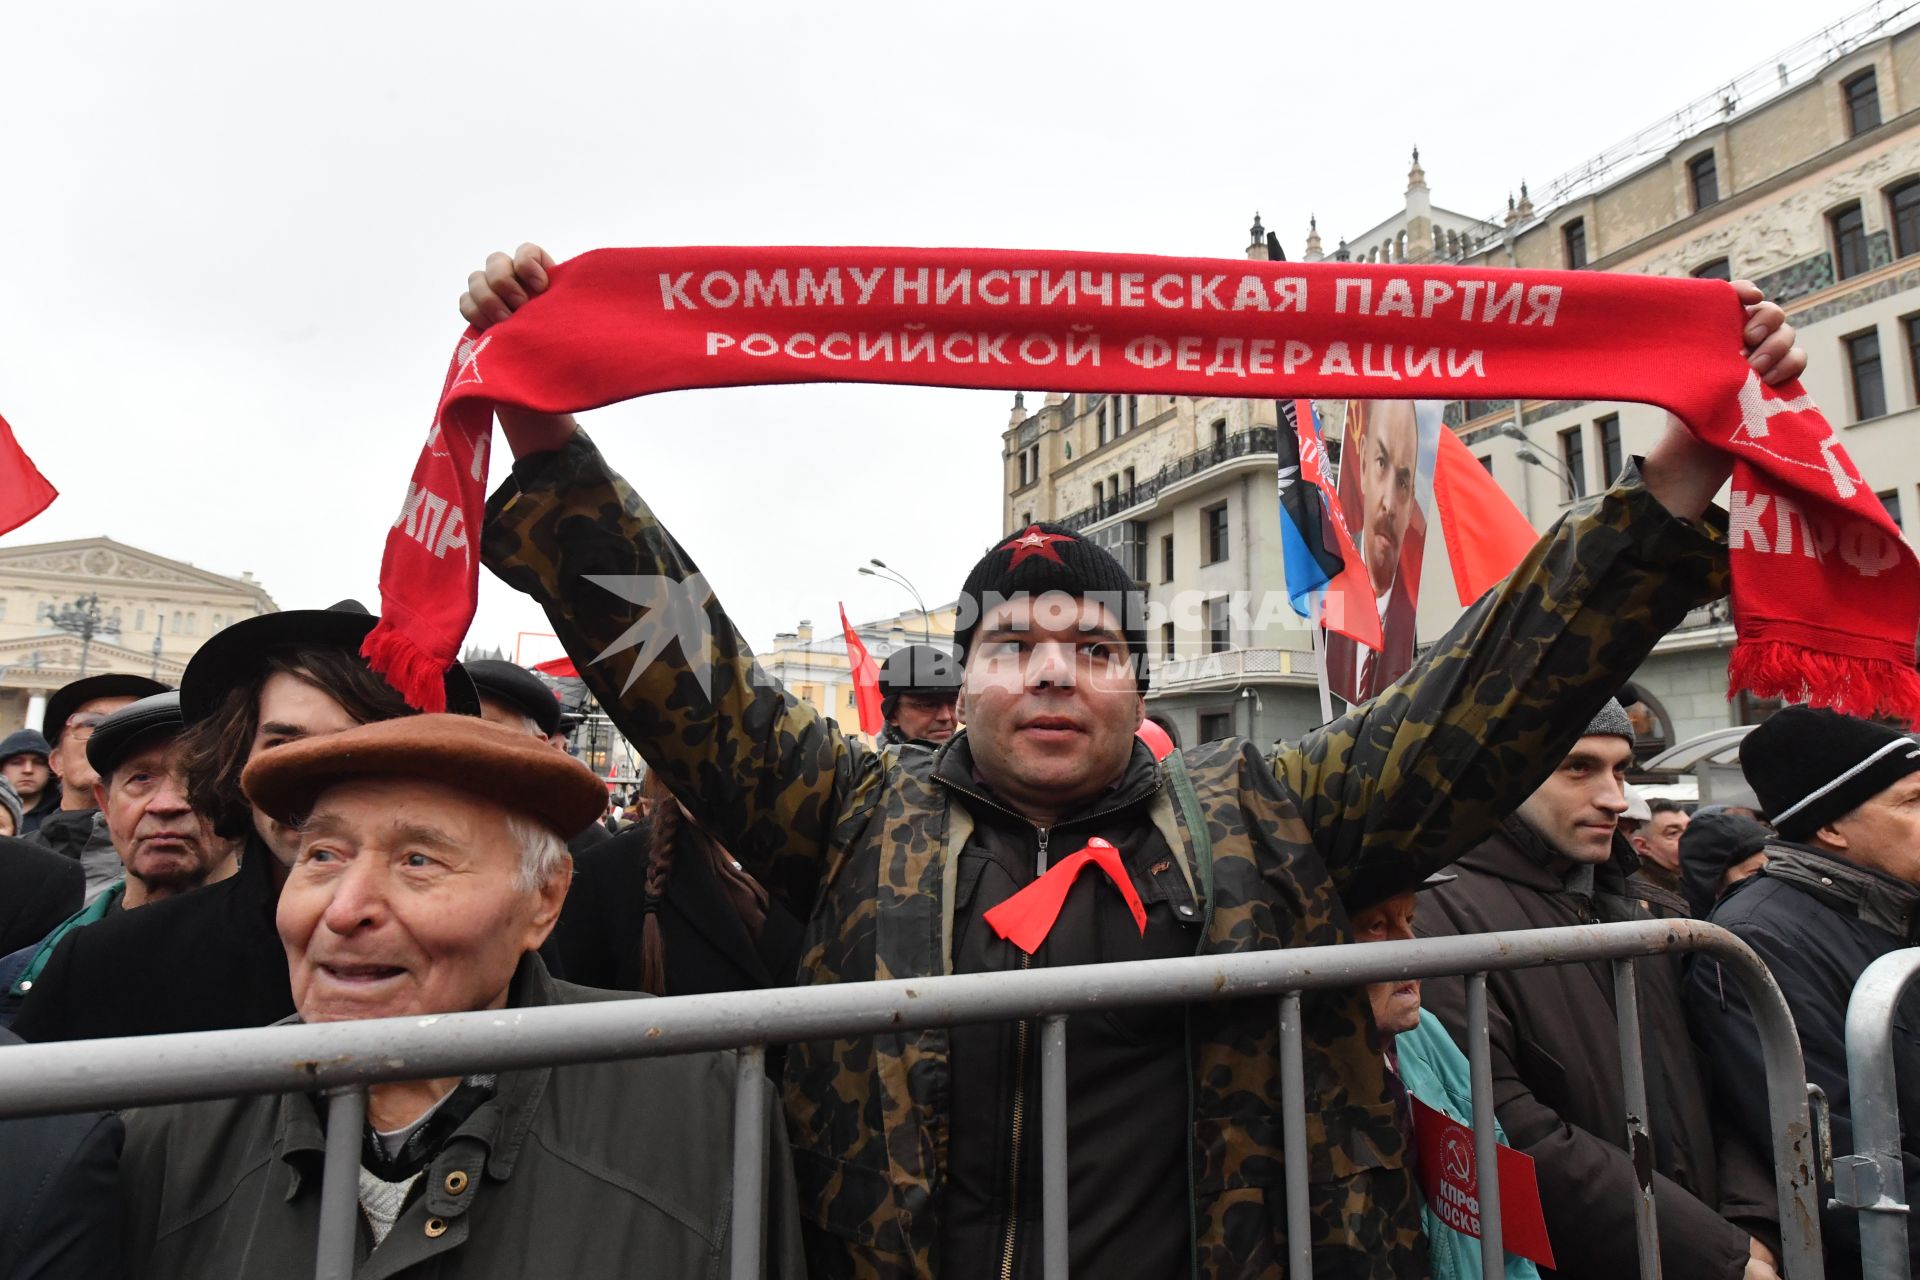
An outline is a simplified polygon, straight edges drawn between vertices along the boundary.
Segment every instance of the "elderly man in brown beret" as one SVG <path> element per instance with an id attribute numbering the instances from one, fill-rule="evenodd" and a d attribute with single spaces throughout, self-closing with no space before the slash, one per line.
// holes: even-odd
<path id="1" fill-rule="evenodd" d="M 533 739 L 469 717 L 432 715 L 370 724 L 263 752 L 246 769 L 242 783 L 254 806 L 300 831 L 299 851 L 279 900 L 277 918 L 300 1022 L 379 1018 L 622 998 L 552 980 L 536 953 L 556 921 L 572 872 L 562 833 L 580 830 L 605 807 L 605 786 L 581 764 Z M 729 1230 L 734 1059 L 730 1052 L 372 1085 L 362 1148 L 358 1276 L 461 1278 L 725 1274 Z M 133 1276 L 281 1277 L 309 1270 L 317 1234 L 325 1116 L 310 1095 L 216 1101 L 130 1112 L 121 1181 Z M 801 1275 L 788 1148 L 776 1118 L 767 1136 L 771 1167 L 766 1274 Z"/>

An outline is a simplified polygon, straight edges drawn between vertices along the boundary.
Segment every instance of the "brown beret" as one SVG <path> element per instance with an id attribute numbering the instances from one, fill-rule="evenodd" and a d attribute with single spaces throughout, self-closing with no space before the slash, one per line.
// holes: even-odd
<path id="1" fill-rule="evenodd" d="M 262 752 L 249 762 L 242 775 L 242 788 L 253 804 L 276 820 L 293 824 L 310 812 L 319 796 L 337 783 L 359 778 L 420 779 L 463 791 L 532 818 L 567 839 L 597 820 L 607 808 L 606 784 L 578 760 L 529 735 L 465 715 L 425 714 L 366 724 L 335 734 L 313 737 Z"/>

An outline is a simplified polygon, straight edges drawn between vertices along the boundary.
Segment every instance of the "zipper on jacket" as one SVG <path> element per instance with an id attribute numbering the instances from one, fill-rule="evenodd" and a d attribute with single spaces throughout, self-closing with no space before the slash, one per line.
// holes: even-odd
<path id="1" fill-rule="evenodd" d="M 1025 1076 L 1030 1036 L 1030 1021 L 1023 1019 L 1017 1022 L 1014 1060 L 1015 1074 L 1010 1131 L 1010 1144 L 1008 1209 L 1003 1238 L 1003 1249 L 999 1274 L 1000 1280 L 1013 1280 L 1016 1259 L 1017 1231 L 1021 1202 L 1021 1165 L 1026 1105 Z M 1036 878 L 1047 870 L 1050 828 L 1039 827 Z M 1024 971 L 1030 968 L 1031 958 L 1025 951 L 1020 951 L 1017 969 Z"/>

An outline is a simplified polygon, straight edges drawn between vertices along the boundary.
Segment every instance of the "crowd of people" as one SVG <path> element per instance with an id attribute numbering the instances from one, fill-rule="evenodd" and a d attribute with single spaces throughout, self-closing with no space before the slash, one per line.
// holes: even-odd
<path id="1" fill-rule="evenodd" d="M 1882 724 L 1791 706 L 1754 730 L 1741 749 L 1757 812 L 1629 800 L 1635 731 L 1616 694 L 1661 637 L 1727 588 L 1725 519 L 1711 507 L 1728 467 L 1677 424 L 1606 493 L 1576 509 L 1395 684 L 1294 744 L 1217 741 L 1167 753 L 1140 738 L 1148 679 L 1137 585 L 1109 552 L 1061 525 L 1033 524 L 987 550 L 967 577 L 954 647 L 903 647 L 880 672 L 886 730 L 870 747 L 767 678 L 717 601 L 706 653 L 670 647 L 632 671 L 617 656 L 648 608 L 586 584 L 603 568 L 683 582 L 696 564 L 571 419 L 500 409 L 514 468 L 486 510 L 484 562 L 548 613 L 583 677 L 648 767 L 632 821 L 609 831 L 607 785 L 570 754 L 550 687 L 513 663 L 472 661 L 447 671 L 445 713 L 418 714 L 359 655 L 375 618 L 353 601 L 244 619 L 209 640 L 174 690 L 130 676 L 81 679 L 50 698 L 44 724 L 0 741 L 0 1017 L 10 1043 L 147 1035 L 1251 951 L 1693 915 L 1732 929 L 1774 970 L 1832 1113 L 1836 1155 L 1852 1150 L 1841 1016 L 1859 971 L 1920 929 L 1920 741 Z M 358 1275 L 494 1277 L 722 1274 L 730 1245 L 733 1054 L 718 1052 L 373 1085 L 360 1149 Z M 1712 960 L 1637 960 L 1651 1144 L 1630 1152 L 1608 963 L 1499 972 L 1487 981 L 1495 1103 L 1503 1141 L 1533 1159 L 1554 1263 L 1508 1256 L 1509 1277 L 1634 1274 L 1634 1203 L 1650 1170 L 1666 1275 L 1772 1280 L 1781 1246 L 1759 1038 L 1742 994 Z M 783 1277 L 1040 1275 L 1039 1076 L 1035 1026 L 1016 1021 L 777 1045 L 771 1056 L 763 1269 Z M 1067 1022 L 1068 1246 L 1076 1276 L 1282 1276 L 1289 1258 L 1278 1032 L 1269 1000 L 1078 1015 Z M 290 1095 L 0 1122 L 0 1276 L 266 1277 L 311 1266 L 329 1110 L 319 1097 Z M 1452 978 L 1317 993 L 1302 1004 L 1314 1274 L 1347 1277 L 1478 1277 L 1481 1242 L 1435 1213 L 1415 1175 L 1414 1103 L 1467 1120 L 1466 985 Z M 550 259 L 529 245 L 473 274 L 461 312 L 483 330 L 543 290 Z M 1779 309 L 1748 290 L 1750 356 L 1771 382 L 1794 379 L 1805 362 Z M 1920 1187 L 1919 1006 L 1899 1041 L 1909 1200 Z M 1859 1275 L 1858 1234 L 1848 1210 L 1822 1215 L 1828 1275 Z"/>

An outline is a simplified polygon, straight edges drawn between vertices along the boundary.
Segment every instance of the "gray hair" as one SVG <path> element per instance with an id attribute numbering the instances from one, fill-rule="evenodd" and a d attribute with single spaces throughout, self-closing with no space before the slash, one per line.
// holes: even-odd
<path id="1" fill-rule="evenodd" d="M 521 861 L 516 880 L 517 887 L 528 890 L 538 890 L 547 886 L 562 867 L 570 862 L 571 856 L 563 839 L 549 828 L 521 814 L 509 814 L 506 819 L 508 830 L 521 850 Z"/>

